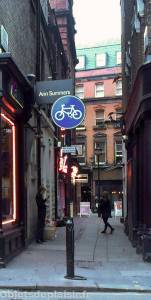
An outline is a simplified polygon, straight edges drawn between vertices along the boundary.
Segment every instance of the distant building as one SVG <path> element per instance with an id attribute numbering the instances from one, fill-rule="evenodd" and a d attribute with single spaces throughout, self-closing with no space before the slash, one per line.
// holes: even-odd
<path id="1" fill-rule="evenodd" d="M 86 116 L 84 121 L 76 130 L 76 143 L 82 146 L 82 153 L 78 157 L 81 168 L 81 172 L 84 174 L 88 174 L 88 180 L 78 185 L 78 195 L 79 201 L 91 201 L 92 208 L 95 207 L 97 197 L 99 197 L 103 190 L 109 191 L 111 201 L 114 206 L 114 200 L 122 198 L 122 138 L 120 126 L 121 125 L 122 109 L 122 90 L 121 67 L 121 46 L 119 41 L 112 41 L 93 47 L 77 49 L 77 57 L 79 61 L 76 70 L 76 75 L 75 94 L 84 101 L 86 109 Z"/>
<path id="2" fill-rule="evenodd" d="M 150 106 L 151 100 L 151 3 L 147 0 L 138 0 L 136 1 L 126 0 L 121 1 L 122 25 L 122 53 L 123 65 L 122 69 L 123 85 L 123 105 L 125 113 L 125 130 L 127 154 L 127 220 L 125 229 L 134 246 L 136 246 L 138 250 L 143 252 L 143 257 L 146 261 L 151 254 L 151 245 L 149 241 L 150 237 L 151 219 L 151 187 L 150 183 L 151 175 L 151 105 Z"/>

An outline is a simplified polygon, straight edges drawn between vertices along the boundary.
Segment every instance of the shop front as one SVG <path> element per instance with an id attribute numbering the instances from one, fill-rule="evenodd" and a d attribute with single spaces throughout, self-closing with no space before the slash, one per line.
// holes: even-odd
<path id="1" fill-rule="evenodd" d="M 0 55 L 0 162 L 1 166 L 0 171 L 0 266 L 5 266 L 6 262 L 19 252 L 24 247 L 26 231 L 26 192 L 24 176 L 25 173 L 24 166 L 25 161 L 24 156 L 24 125 L 29 119 L 33 102 L 33 90 L 30 84 L 17 67 L 10 54 L 4 53 Z"/>

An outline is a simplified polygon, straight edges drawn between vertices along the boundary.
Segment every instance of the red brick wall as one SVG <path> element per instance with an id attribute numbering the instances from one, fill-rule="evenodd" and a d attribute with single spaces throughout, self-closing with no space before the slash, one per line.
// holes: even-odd
<path id="1" fill-rule="evenodd" d="M 106 129 L 100 130 L 101 129 L 95 130 L 93 128 L 94 125 L 95 127 L 95 110 L 100 108 L 105 110 L 105 117 L 106 121 L 108 118 L 108 114 L 113 111 L 114 112 L 116 108 L 120 108 L 122 104 L 121 100 L 120 102 L 113 101 L 115 102 L 111 103 L 104 103 L 92 105 L 86 104 L 86 117 L 85 119 L 86 133 L 84 133 L 87 137 L 87 161 L 89 161 L 91 157 L 95 156 L 94 155 L 93 150 L 94 145 L 93 144 L 93 135 L 98 132 L 100 133 L 104 133 L 107 137 L 107 162 L 110 164 L 112 164 L 114 160 L 114 133 L 118 132 L 119 131 L 118 127 L 117 129 L 114 128 L 109 124 Z"/>
<path id="2" fill-rule="evenodd" d="M 62 1 L 58 0 L 49 0 L 50 5 L 52 9 L 63 10 L 61 9 L 65 10 L 63 9 L 68 9 L 69 3 L 68 5 L 68 0 L 60 0 Z"/>

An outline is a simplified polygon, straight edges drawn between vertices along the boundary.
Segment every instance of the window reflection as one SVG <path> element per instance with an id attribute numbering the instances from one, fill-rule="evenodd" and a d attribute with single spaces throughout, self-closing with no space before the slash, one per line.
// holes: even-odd
<path id="1" fill-rule="evenodd" d="M 7 117 L 3 114 L 1 114 L 2 119 L 1 120 L 2 141 L 1 155 L 2 155 L 1 159 L 2 175 L 2 211 L 3 221 L 13 219 L 13 168 L 13 130 L 14 130 L 13 126 Z"/>

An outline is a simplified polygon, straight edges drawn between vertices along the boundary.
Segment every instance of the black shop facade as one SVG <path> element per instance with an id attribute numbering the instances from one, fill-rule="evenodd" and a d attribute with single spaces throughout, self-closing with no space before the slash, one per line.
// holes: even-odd
<path id="1" fill-rule="evenodd" d="M 31 114 L 31 108 L 33 104 L 33 89 L 28 81 L 21 72 L 9 53 L 2 53 L 0 56 L 0 162 L 1 166 L 0 171 L 0 267 L 6 266 L 4 264 L 20 251 L 25 246 L 26 224 L 26 190 L 24 176 L 25 172 L 24 133 L 24 127 Z"/>

